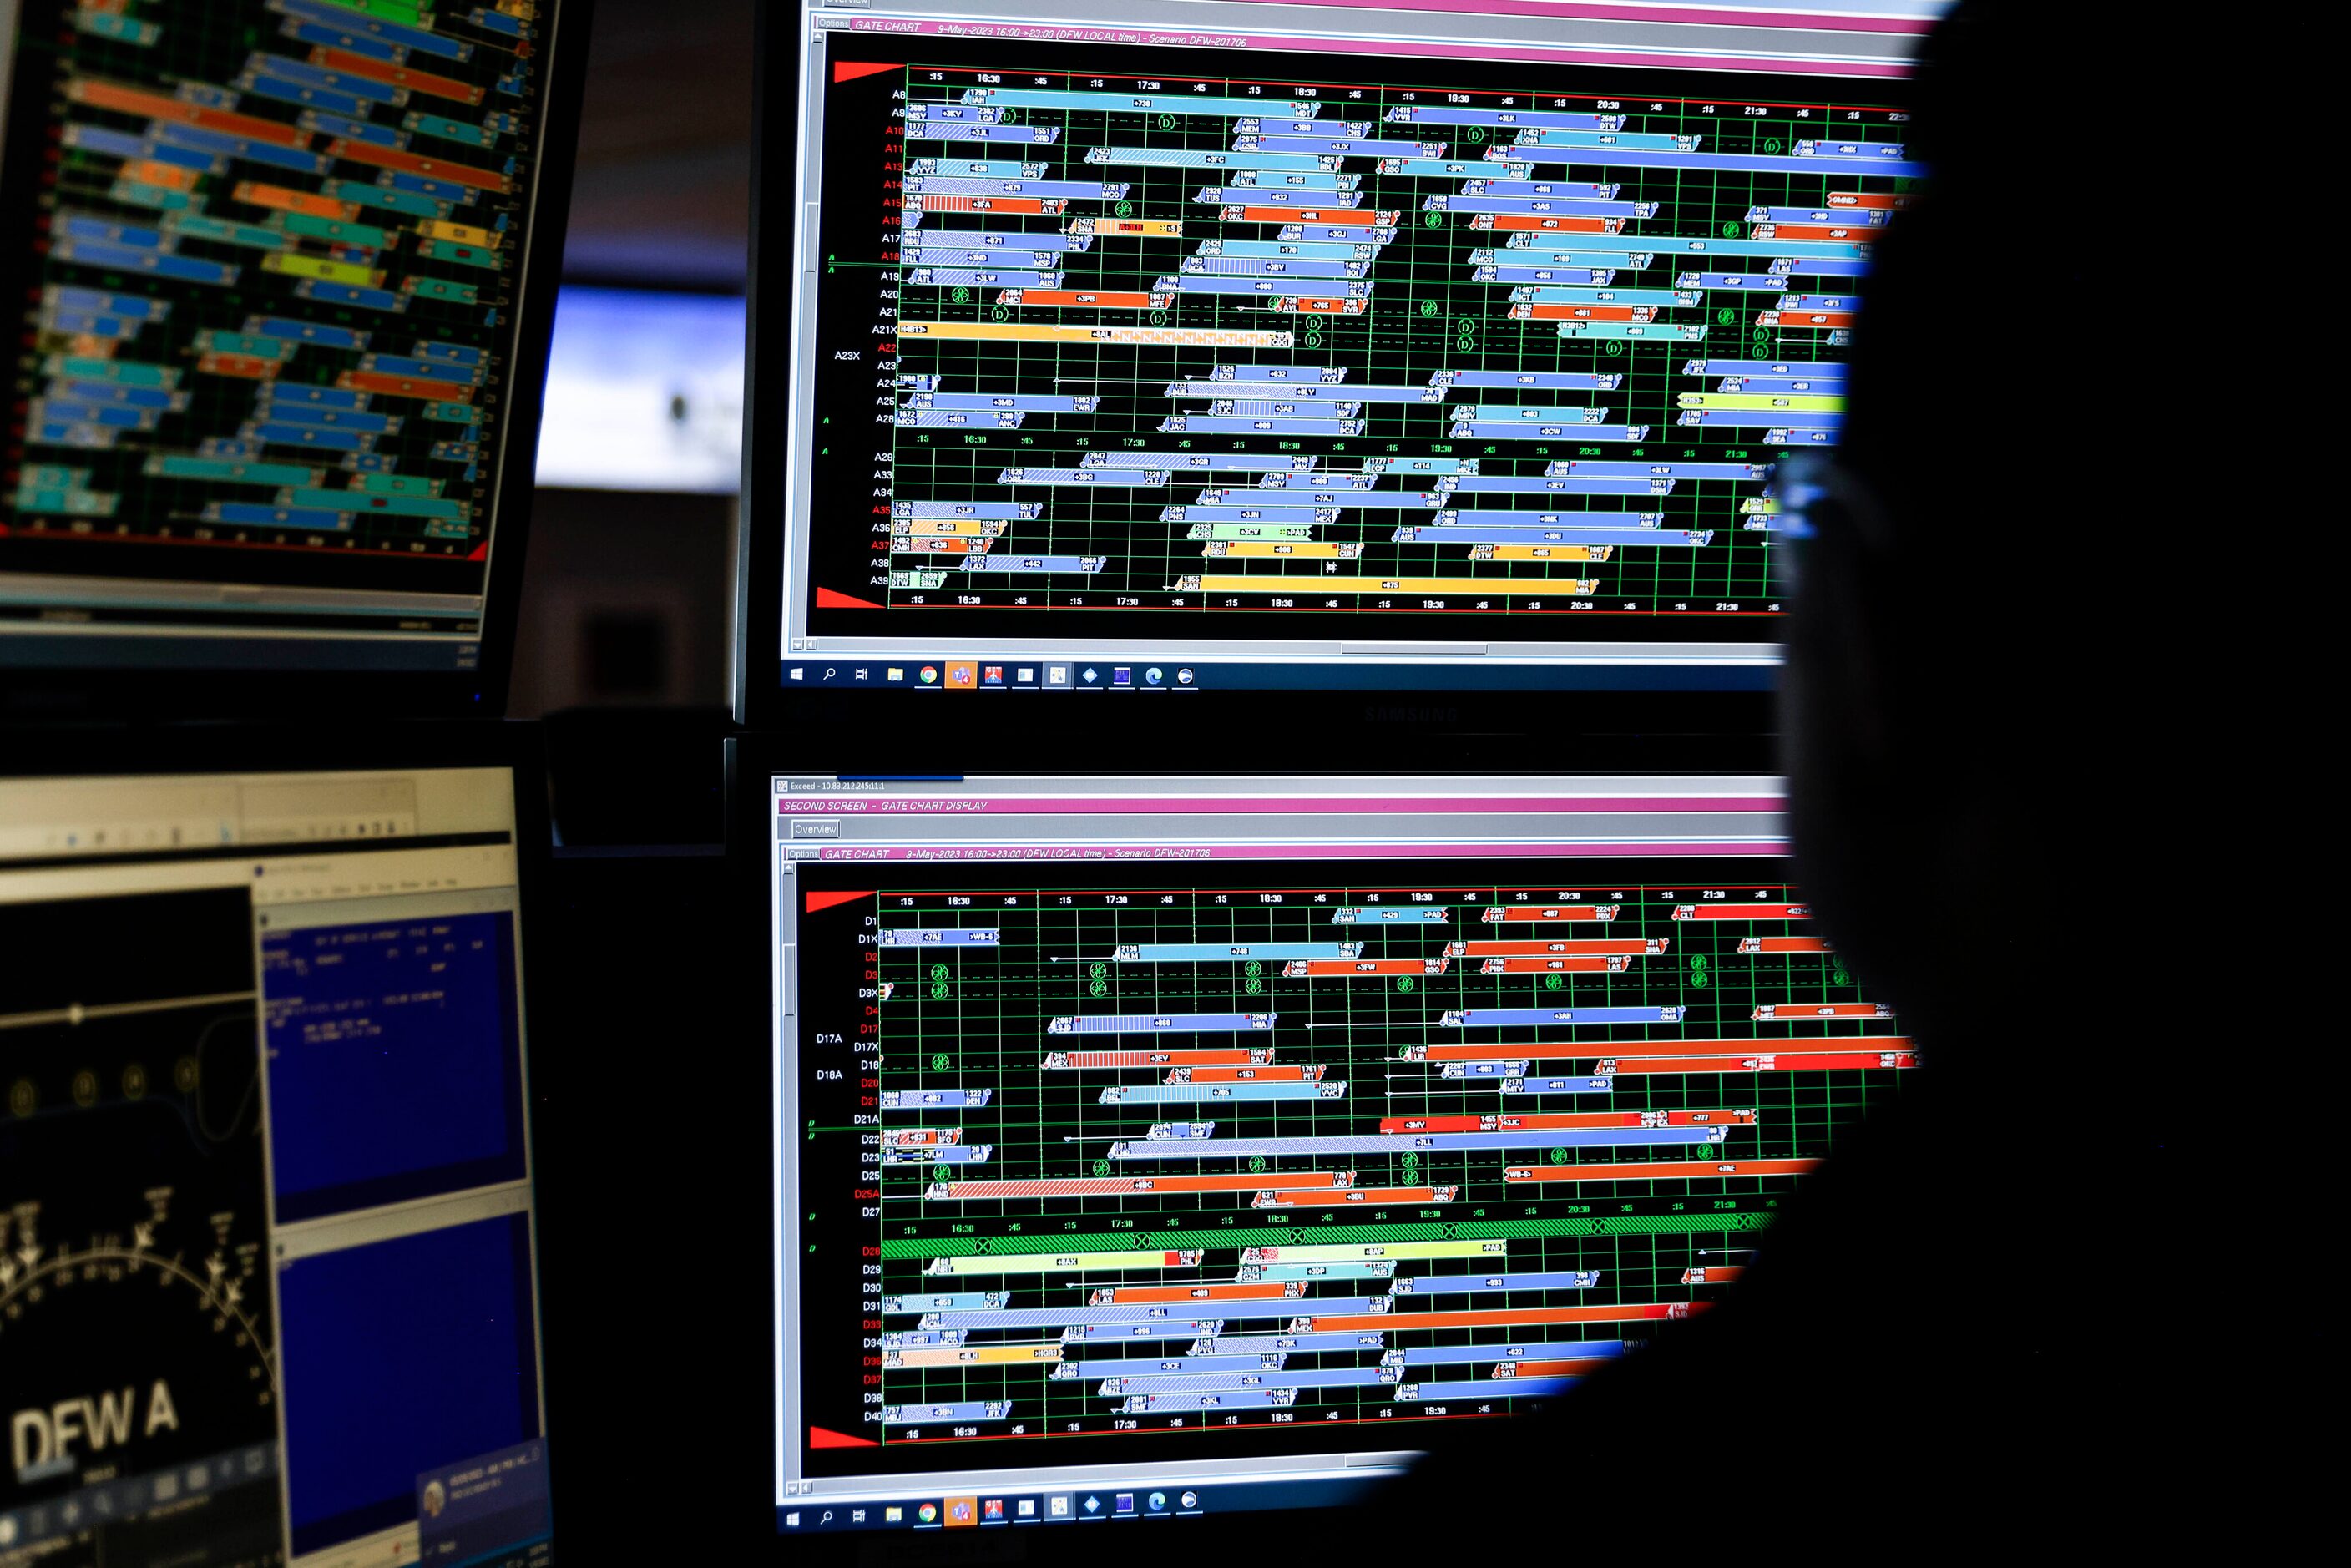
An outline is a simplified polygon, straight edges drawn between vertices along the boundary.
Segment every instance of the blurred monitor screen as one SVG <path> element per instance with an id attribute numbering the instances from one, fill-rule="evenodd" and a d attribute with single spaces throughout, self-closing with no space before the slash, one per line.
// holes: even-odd
<path id="1" fill-rule="evenodd" d="M 576 53 L 554 0 L 442 10 L 300 0 L 213 0 L 201 7 L 32 0 L 0 19 L 0 284 L 8 301 L 15 392 L 0 468 L 0 666 L 465 672 L 480 664 L 513 514 L 502 506 L 509 437 L 526 442 L 543 324 L 529 286 L 563 220 L 541 202 L 542 175 L 569 144 L 563 126 L 549 160 L 547 109 Z"/>
<path id="2" fill-rule="evenodd" d="M 567 286 L 559 294 L 537 472 L 538 485 L 570 488 L 729 494 L 740 488 L 746 305 L 740 298 Z"/>

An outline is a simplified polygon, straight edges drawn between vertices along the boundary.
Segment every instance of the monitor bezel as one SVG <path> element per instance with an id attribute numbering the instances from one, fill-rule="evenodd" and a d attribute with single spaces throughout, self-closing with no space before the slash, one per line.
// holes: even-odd
<path id="1" fill-rule="evenodd" d="M 759 1150 L 761 1236 L 728 1266 L 728 1327 L 758 1342 L 728 1361 L 754 1379 L 759 1437 L 728 1466 L 733 1483 L 724 1512 L 728 1539 L 770 1542 L 767 1552 L 810 1563 L 890 1561 L 914 1563 L 978 1561 L 991 1550 L 1020 1552 L 1019 1560 L 1058 1561 L 1098 1558 L 1096 1539 L 1080 1531 L 1019 1531 L 1020 1547 L 998 1547 L 988 1533 L 871 1530 L 790 1534 L 778 1528 L 775 1495 L 781 1432 L 776 1403 L 775 1294 L 778 1193 L 771 1180 L 775 1145 L 771 917 L 775 889 L 770 862 L 769 780 L 779 774 L 806 773 L 950 780 L 1040 769 L 1022 736 L 998 727 L 958 770 L 946 765 L 935 732 L 870 724 L 857 730 L 831 726 L 730 737 L 724 742 L 727 940 L 723 956 L 733 973 L 755 977 L 723 1000 L 726 1035 L 760 1054 L 763 1067 L 738 1079 L 765 1084 L 764 1093 L 729 1095 L 715 1146 Z M 1781 771 L 1777 737 L 1765 732 L 1651 732 L 1572 740 L 1563 749 L 1534 753 L 1514 738 L 1476 748 L 1492 765 L 1476 769 L 1430 759 L 1415 773 L 1493 777 L 1559 775 L 1755 775 Z M 1269 733 L 1257 768 L 1204 770 L 1238 775 L 1362 776 L 1383 768 L 1343 763 L 1335 730 L 1294 727 Z M 1265 1542 L 1269 1521 L 1307 1518 L 1315 1509 L 1228 1513 L 1189 1519 L 1148 1550 L 1192 1561 L 1198 1549 Z M 1123 777 L 1168 771 L 1166 735 L 1131 729 L 1087 737 L 1085 767 L 1065 770 L 1071 779 Z M 730 1178 L 744 1179 L 750 1162 L 737 1157 L 726 1163 Z"/>
<path id="2" fill-rule="evenodd" d="M 784 668 L 786 517 L 793 491 L 790 438 L 796 374 L 794 320 L 799 286 L 798 186 L 803 116 L 800 44 L 814 5 L 797 0 L 792 5 L 758 7 L 755 26 L 743 476 L 737 506 L 732 641 L 734 715 L 747 728 L 893 724 L 906 717 L 900 693 L 880 698 L 854 685 L 792 687 L 780 678 Z M 1412 726 L 1442 733 L 1501 737 L 1556 732 L 1556 726 L 1531 721 L 1529 706 L 1559 698 L 1574 704 L 1573 723 L 1600 736 L 1636 727 L 1752 733 L 1769 729 L 1777 669 L 1737 663 L 1657 666 L 1631 690 L 1604 666 L 1579 678 L 1573 664 L 1555 682 L 1498 690 L 1497 672 L 1524 673 L 1530 666 L 1510 664 L 1463 674 L 1478 689 L 1383 682 L 1376 674 L 1361 685 L 1186 692 L 1182 699 L 1207 706 L 1195 722 L 1220 726 L 1259 719 L 1290 722 L 1303 701 L 1335 706 L 1379 724 L 1413 713 Z M 864 663 L 887 662 L 888 654 L 867 653 Z M 1785 637 L 1755 647 L 1778 651 Z"/>

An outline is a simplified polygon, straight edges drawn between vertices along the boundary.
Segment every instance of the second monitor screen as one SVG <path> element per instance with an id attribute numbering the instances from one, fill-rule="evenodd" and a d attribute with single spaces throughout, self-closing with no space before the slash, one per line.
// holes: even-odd
<path id="1" fill-rule="evenodd" d="M 1323 685 L 1364 655 L 1452 657 L 1451 680 L 1608 649 L 1644 660 L 1756 661 L 1780 635 L 1770 465 L 1782 454 L 1834 441 L 1858 275 L 1915 177 L 1884 82 L 1614 67 L 1547 68 L 1325 55 L 836 37 L 811 85 L 807 178 L 822 198 L 808 245 L 799 345 L 813 388 L 788 565 L 785 653 L 1144 652 L 1202 659 L 1199 684 Z"/>

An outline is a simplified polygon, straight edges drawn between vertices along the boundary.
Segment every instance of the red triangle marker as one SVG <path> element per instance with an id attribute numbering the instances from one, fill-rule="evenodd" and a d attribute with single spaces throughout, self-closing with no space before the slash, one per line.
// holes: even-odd
<path id="1" fill-rule="evenodd" d="M 876 602 L 861 599 L 820 587 L 816 590 L 815 601 L 817 608 L 881 609 L 885 607 Z"/>
<path id="2" fill-rule="evenodd" d="M 805 894 L 804 913 L 812 913 L 874 896 L 874 890 L 856 891 L 810 892 Z"/>
<path id="3" fill-rule="evenodd" d="M 811 1448 L 837 1448 L 871 1447 L 879 1446 L 876 1440 L 841 1433 L 820 1427 L 811 1427 L 809 1430 L 809 1444 Z"/>
<path id="4" fill-rule="evenodd" d="M 835 61 L 832 68 L 832 82 L 839 83 L 848 81 L 876 74 L 904 68 L 899 63 L 872 63 Z"/>

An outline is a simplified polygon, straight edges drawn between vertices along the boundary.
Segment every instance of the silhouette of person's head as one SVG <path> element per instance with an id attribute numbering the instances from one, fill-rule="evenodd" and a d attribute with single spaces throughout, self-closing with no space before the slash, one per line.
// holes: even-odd
<path id="1" fill-rule="evenodd" d="M 1910 206 L 1895 216 L 1862 286 L 1844 427 L 1793 542 L 1785 724 L 1801 874 L 1828 932 L 1914 1031 L 1957 1031 L 2013 1002 L 2038 912 L 2044 944 L 2064 887 L 2094 883 L 2122 815 L 2109 803 L 2148 737 L 2126 721 L 2155 674 L 2156 644 L 2174 638 L 2189 562 L 2147 548 L 2165 522 L 2163 382 L 2136 371 L 2161 340 L 2134 304 L 2148 273 L 2129 229 L 2145 219 L 2158 165 L 2106 141 L 2101 157 L 2069 165 L 2058 152 L 2093 147 L 2081 104 L 2115 86 L 2125 28 L 2063 7 L 1970 3 L 1938 27 L 1905 96 L 1915 108 L 1904 141 L 1929 169 Z M 2179 574 L 2169 594 L 2149 601 L 2163 570 Z"/>

